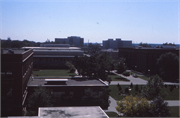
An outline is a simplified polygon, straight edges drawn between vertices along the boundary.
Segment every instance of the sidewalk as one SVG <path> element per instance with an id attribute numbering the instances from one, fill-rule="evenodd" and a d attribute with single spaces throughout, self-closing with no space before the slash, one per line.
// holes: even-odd
<path id="1" fill-rule="evenodd" d="M 111 81 L 111 84 L 109 85 L 117 85 L 119 83 L 121 85 L 130 85 L 132 82 L 135 86 L 136 84 L 139 85 L 146 85 L 147 83 L 147 81 L 137 77 L 138 78 L 136 78 L 131 75 L 127 77 L 121 74 L 116 73 L 115 71 L 110 71 L 113 73 L 119 76 L 121 76 L 129 80 L 130 80 L 130 82 L 118 81 Z M 163 82 L 165 83 L 163 84 L 172 85 L 179 85 L 179 83 Z"/>

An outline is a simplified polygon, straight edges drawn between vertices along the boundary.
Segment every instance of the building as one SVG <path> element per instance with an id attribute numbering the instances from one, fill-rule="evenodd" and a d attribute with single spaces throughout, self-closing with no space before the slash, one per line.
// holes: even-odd
<path id="1" fill-rule="evenodd" d="M 71 62 L 75 56 L 81 56 L 83 55 L 83 51 L 81 51 L 81 49 L 77 47 L 72 47 L 66 46 L 69 44 L 65 44 L 65 47 L 64 47 L 60 44 L 62 46 L 58 47 L 54 47 L 58 45 L 56 44 L 49 44 L 51 45 L 46 44 L 41 47 L 23 47 L 23 49 L 33 49 L 34 53 L 33 57 L 34 69 L 54 69 L 67 68 L 66 64 L 65 66 L 66 61 L 70 61 Z M 47 46 L 48 47 L 44 47 L 45 46 Z M 53 46 L 51 47 L 49 47 L 49 46 Z"/>
<path id="2" fill-rule="evenodd" d="M 25 102 L 27 94 L 27 85 L 29 81 L 32 76 L 33 62 L 33 50 L 31 49 L 27 50 L 23 49 L 20 50 L 20 49 L 13 50 L 1 49 L 1 116 L 19 116 L 23 115 L 24 102 Z"/>
<path id="3" fill-rule="evenodd" d="M 109 107 L 107 105 L 109 102 L 108 100 L 109 96 L 104 97 L 100 96 L 107 93 L 104 93 L 104 89 L 108 89 L 108 85 L 100 79 L 90 79 L 79 77 L 71 77 L 67 78 L 55 77 L 36 77 L 29 82 L 28 87 L 28 92 L 30 93 L 34 92 L 34 88 L 36 88 L 39 86 L 44 87 L 50 90 L 51 90 L 51 94 L 53 98 L 54 101 L 52 101 L 54 107 L 61 106 L 102 106 L 100 107 L 105 108 Z M 97 95 L 96 98 L 92 98 L 95 96 L 95 94 L 93 94 L 94 96 L 88 96 L 86 95 L 86 91 L 91 91 L 96 92 L 96 95 Z M 85 96 L 88 98 L 83 98 Z M 107 104 L 103 104 L 106 103 L 108 103 Z"/>
<path id="4" fill-rule="evenodd" d="M 109 118 L 105 112 L 100 108 L 102 107 L 96 106 L 89 106 L 81 107 L 77 106 L 75 107 L 47 107 L 43 108 L 45 107 L 40 107 L 39 110 L 38 116 L 41 117 L 53 117 L 68 118 L 66 117 L 72 118 L 70 117 L 75 118 L 73 117 L 80 118 Z"/>
<path id="5" fill-rule="evenodd" d="M 70 44 L 72 46 L 79 47 L 83 47 L 84 43 L 84 38 L 79 37 L 75 36 L 70 36 L 72 37 L 62 38 L 55 38 L 55 42 L 58 42 L 62 44 Z"/>
<path id="6" fill-rule="evenodd" d="M 143 47 L 127 48 L 119 48 L 119 57 L 124 57 L 126 59 L 125 63 L 126 63 L 128 68 L 134 70 L 147 74 L 158 74 L 158 69 L 159 71 L 157 64 L 157 60 L 162 54 L 170 52 L 177 54 L 179 57 L 179 49 L 175 47 L 173 48 L 169 48 L 166 46 L 162 46 L 160 47 L 153 48 Z"/>
<path id="7" fill-rule="evenodd" d="M 107 53 L 112 59 L 117 60 L 119 59 L 119 51 L 118 50 L 108 49 L 103 49 L 99 52 L 103 53 Z"/>
<path id="8" fill-rule="evenodd" d="M 114 39 L 109 39 L 105 41 L 104 39 L 103 44 L 103 49 L 118 49 L 120 47 L 132 47 L 132 41 L 125 41 L 120 39 L 112 40 Z"/>
<path id="9" fill-rule="evenodd" d="M 107 114 L 100 108 L 102 107 L 96 106 L 84 106 L 82 107 L 76 106 L 72 107 L 39 107 L 38 112 L 38 116 L 29 116 L 13 117 L 7 117 L 10 118 L 45 118 L 43 117 L 49 118 L 53 118 L 51 117 L 58 118 L 68 118 L 66 117 L 71 118 L 109 118 Z"/>

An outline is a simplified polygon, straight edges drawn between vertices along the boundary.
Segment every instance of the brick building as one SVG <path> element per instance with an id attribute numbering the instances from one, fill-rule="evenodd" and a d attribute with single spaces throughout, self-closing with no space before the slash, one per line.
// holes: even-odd
<path id="1" fill-rule="evenodd" d="M 179 49 L 175 47 L 174 48 L 170 48 L 165 46 L 160 46 L 162 47 L 152 48 L 139 47 L 133 48 L 119 48 L 119 57 L 124 57 L 126 60 L 127 67 L 130 69 L 139 71 L 140 72 L 147 74 L 158 74 L 158 72 L 157 59 L 163 54 L 170 52 L 177 54 L 178 57 L 179 55 Z"/>
<path id="2" fill-rule="evenodd" d="M 27 91 L 27 85 L 29 81 L 32 76 L 33 62 L 33 51 L 32 49 L 26 50 L 21 49 L 21 50 L 14 49 L 14 50 L 1 49 L 1 116 L 19 116 L 23 115 L 23 113 L 24 103 L 28 92 Z"/>

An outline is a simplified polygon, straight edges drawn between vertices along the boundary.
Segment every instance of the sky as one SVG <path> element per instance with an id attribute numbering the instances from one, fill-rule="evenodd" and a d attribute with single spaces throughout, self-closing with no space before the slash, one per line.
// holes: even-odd
<path id="1" fill-rule="evenodd" d="M 166 42 L 171 43 L 180 44 L 179 36 L 180 32 L 179 25 L 180 17 L 179 8 L 180 4 L 179 0 L 25 0 L 0 0 L 0 39 L 6 39 L 9 37 L 13 40 L 22 40 L 26 39 L 31 41 L 40 42 L 44 42 L 48 39 L 53 42 L 57 38 L 66 38 L 70 36 L 79 36 L 84 38 L 84 42 L 100 43 L 104 40 L 120 38 L 123 40 L 132 40 L 133 43 L 156 43 L 161 44 Z"/>

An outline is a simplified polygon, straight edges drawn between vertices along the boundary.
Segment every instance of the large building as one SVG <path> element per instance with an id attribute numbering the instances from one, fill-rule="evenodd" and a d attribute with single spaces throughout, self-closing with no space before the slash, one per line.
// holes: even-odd
<path id="1" fill-rule="evenodd" d="M 118 49 L 120 47 L 132 47 L 132 41 L 128 41 L 127 39 L 127 41 L 119 39 L 113 40 L 114 39 L 109 39 L 105 41 L 104 39 L 103 44 L 103 49 Z"/>
<path id="2" fill-rule="evenodd" d="M 71 62 L 75 56 L 81 56 L 83 55 L 83 51 L 81 51 L 81 49 L 77 47 L 71 47 L 67 46 L 70 44 L 63 44 L 66 46 L 62 46 L 62 44 L 44 44 L 45 45 L 40 45 L 43 47 L 23 47 L 23 49 L 33 49 L 34 53 L 33 57 L 34 69 L 54 69 L 67 68 L 66 64 L 65 66 L 66 61 L 67 61 Z M 49 47 L 50 46 L 52 47 Z"/>
<path id="3" fill-rule="evenodd" d="M 27 85 L 29 81 L 32 76 L 33 62 L 33 51 L 32 49 L 26 50 L 18 50 L 12 49 L 14 50 L 1 49 L 1 116 L 19 116 L 23 115 L 23 113 L 24 103 L 28 92 L 27 91 Z"/>
<path id="4" fill-rule="evenodd" d="M 134 70 L 139 71 L 146 74 L 158 74 L 158 72 L 157 59 L 163 54 L 170 52 L 177 54 L 179 57 L 179 49 L 174 46 L 174 47 L 165 46 L 161 46 L 161 47 L 152 48 L 144 47 L 127 48 L 119 48 L 119 57 L 124 57 L 126 60 L 127 67 Z"/>
<path id="5" fill-rule="evenodd" d="M 72 46 L 79 47 L 83 47 L 84 43 L 84 38 L 79 37 L 75 36 L 70 36 L 72 37 L 64 38 L 55 38 L 55 42 L 58 42 L 62 44 L 70 44 Z"/>
<path id="6" fill-rule="evenodd" d="M 104 96 L 102 97 L 104 89 L 108 88 L 108 84 L 107 84 L 103 81 L 100 79 L 90 79 L 79 77 L 71 77 L 67 78 L 57 77 L 36 77 L 30 81 L 28 85 L 28 89 L 29 93 L 34 92 L 34 88 L 36 88 L 39 86 L 44 87 L 50 90 L 51 90 L 51 94 L 53 98 L 53 105 L 54 107 L 61 106 L 101 106 L 102 108 L 106 108 L 109 106 L 107 106 L 109 101 L 108 100 L 109 97 L 108 96 Z M 88 96 L 90 93 L 87 95 L 86 96 L 86 92 L 91 91 L 91 90 L 97 93 L 92 95 L 95 95 L 93 96 Z M 87 96 L 86 97 L 86 98 L 83 97 Z M 103 97 L 104 101 L 102 99 Z M 97 98 L 92 98 L 95 97 Z"/>

